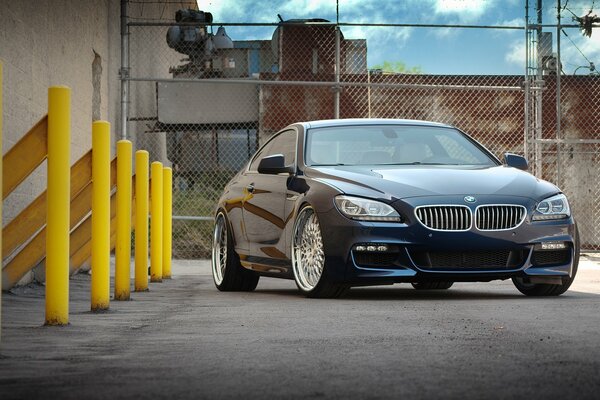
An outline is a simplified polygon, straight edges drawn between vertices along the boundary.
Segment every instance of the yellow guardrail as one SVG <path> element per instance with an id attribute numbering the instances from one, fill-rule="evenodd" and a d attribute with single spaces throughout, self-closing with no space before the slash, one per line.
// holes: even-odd
<path id="1" fill-rule="evenodd" d="M 47 133 L 48 127 L 48 116 L 46 115 L 13 146 L 3 157 L 3 161 L 5 165 L 10 165 L 10 170 L 4 169 L 2 176 L 3 200 L 28 176 L 46 159 L 48 147 Z"/>

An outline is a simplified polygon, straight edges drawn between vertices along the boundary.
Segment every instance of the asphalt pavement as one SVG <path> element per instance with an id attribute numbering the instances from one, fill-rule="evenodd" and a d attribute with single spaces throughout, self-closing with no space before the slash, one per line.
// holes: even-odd
<path id="1" fill-rule="evenodd" d="M 293 281 L 262 278 L 255 293 L 221 293 L 214 288 L 207 261 L 178 261 L 173 264 L 173 280 L 150 284 L 150 292 L 132 294 L 132 301 L 111 302 L 110 312 L 94 314 L 89 311 L 89 274 L 77 274 L 71 279 L 70 325 L 65 327 L 43 327 L 44 314 L 44 286 L 30 285 L 3 294 L 2 337 L 0 352 L 0 399 L 78 399 L 163 398 L 299 399 L 466 398 L 591 399 L 600 397 L 600 256 L 589 255 L 582 258 L 579 274 L 570 291 L 558 298 L 528 298 L 518 293 L 511 282 L 459 283 L 446 291 L 415 291 L 409 284 L 353 289 L 344 298 L 332 300 L 307 299 L 298 294 Z"/>

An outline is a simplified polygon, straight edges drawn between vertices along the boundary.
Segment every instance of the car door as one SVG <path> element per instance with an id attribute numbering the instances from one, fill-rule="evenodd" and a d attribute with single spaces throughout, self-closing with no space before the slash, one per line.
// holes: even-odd
<path id="1" fill-rule="evenodd" d="M 285 242 L 282 238 L 282 233 L 286 223 L 285 218 L 285 205 L 288 182 L 293 178 L 288 173 L 276 174 L 264 174 L 258 173 L 258 166 L 262 158 L 277 154 L 284 155 L 286 165 L 295 165 L 297 134 L 294 129 L 281 132 L 271 139 L 252 161 L 246 174 L 245 181 L 247 195 L 245 196 L 242 213 L 246 235 L 250 250 L 250 254 L 258 257 L 279 258 L 285 258 L 284 251 Z"/>

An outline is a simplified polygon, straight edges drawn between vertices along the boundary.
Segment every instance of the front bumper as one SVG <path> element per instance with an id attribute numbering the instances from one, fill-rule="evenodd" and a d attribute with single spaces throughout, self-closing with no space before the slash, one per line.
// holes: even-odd
<path id="1" fill-rule="evenodd" d="M 356 285 L 365 285 L 432 280 L 465 281 L 486 281 L 516 277 L 557 277 L 568 278 L 572 273 L 576 244 L 576 227 L 573 218 L 555 221 L 532 222 L 530 217 L 533 204 L 524 204 L 528 209 L 528 216 L 522 224 L 514 229 L 501 231 L 480 231 L 473 227 L 469 230 L 460 232 L 436 231 L 426 228 L 405 210 L 404 215 L 410 215 L 404 223 L 364 222 L 347 219 L 335 208 L 319 214 L 328 266 L 327 274 L 331 280 Z M 369 244 L 387 246 L 388 252 L 357 252 L 355 246 Z M 565 250 L 541 250 L 541 242 L 560 242 L 566 245 Z M 502 266 L 496 261 L 507 256 L 507 262 Z"/>

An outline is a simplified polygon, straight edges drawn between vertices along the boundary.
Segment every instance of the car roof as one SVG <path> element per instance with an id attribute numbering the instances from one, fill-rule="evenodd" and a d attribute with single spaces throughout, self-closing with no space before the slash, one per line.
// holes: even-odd
<path id="1" fill-rule="evenodd" d="M 401 119 L 366 118 L 354 118 L 352 119 L 335 119 L 321 120 L 301 122 L 305 129 L 312 128 L 333 127 L 337 126 L 358 125 L 371 125 L 375 124 L 382 125 L 380 124 L 393 125 L 407 125 L 430 126 L 452 128 L 452 126 L 436 122 L 426 121 L 421 120 Z"/>

